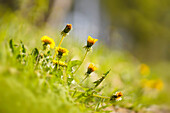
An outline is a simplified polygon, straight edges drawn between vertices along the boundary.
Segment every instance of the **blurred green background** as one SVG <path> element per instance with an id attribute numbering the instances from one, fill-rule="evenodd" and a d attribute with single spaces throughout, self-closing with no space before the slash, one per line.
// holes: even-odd
<path id="1" fill-rule="evenodd" d="M 170 36 L 169 32 L 170 26 L 170 0 L 157 1 L 153 0 L 85 0 L 87 1 L 79 0 L 0 0 L 1 10 L 1 21 L 5 14 L 10 12 L 18 16 L 18 15 L 23 19 L 25 19 L 35 26 L 38 27 L 45 28 L 48 26 L 56 29 L 63 28 L 62 26 L 66 23 L 73 23 L 73 33 L 75 37 L 77 31 L 85 36 L 79 35 L 78 39 L 85 38 L 89 35 L 99 38 L 99 36 L 102 40 L 109 48 L 114 49 L 128 50 L 135 56 L 142 61 L 152 62 L 169 61 L 170 59 L 170 48 L 169 50 Z M 82 27 L 88 27 L 89 30 L 83 31 L 85 29 Z M 98 33 L 97 35 L 94 33 Z"/>
<path id="2" fill-rule="evenodd" d="M 57 45 L 60 40 L 60 31 L 64 28 L 65 24 L 70 23 L 73 25 L 73 29 L 70 33 L 69 38 L 62 43 L 68 48 L 71 48 L 70 57 L 76 59 L 81 58 L 84 50 L 80 46 L 84 46 L 88 35 L 100 39 L 94 49 L 94 54 L 90 53 L 88 62 L 93 62 L 98 64 L 99 70 L 97 74 L 107 71 L 109 67 L 112 68 L 111 77 L 106 80 L 105 84 L 110 83 L 104 90 L 106 95 L 110 95 L 110 87 L 120 88 L 130 92 L 128 94 L 124 94 L 128 97 L 127 102 L 134 102 L 136 105 L 140 103 L 153 104 L 158 104 L 169 103 L 169 96 L 170 92 L 169 88 L 170 82 L 170 39 L 170 0 L 94 0 L 0 0 L 0 40 L 1 46 L 0 53 L 1 65 L 0 69 L 2 74 L 6 73 L 6 69 L 9 65 L 14 67 L 16 63 L 10 64 L 8 57 L 8 53 L 6 53 L 9 39 L 12 38 L 17 41 L 22 40 L 29 49 L 30 51 L 35 47 L 41 47 L 40 37 L 47 35 L 54 38 Z M 154 101 L 150 98 L 152 94 L 144 98 L 138 102 L 134 99 L 130 99 L 132 95 L 134 96 L 133 92 L 134 85 L 139 83 L 142 77 L 139 77 L 139 72 L 137 72 L 141 63 L 148 64 L 151 73 L 149 78 L 160 79 L 163 81 L 163 90 Z M 11 68 L 10 67 L 6 74 L 11 74 Z M 6 79 L 2 78 L 1 81 L 6 81 L 9 83 Z M 7 82 L 0 82 L 5 86 Z M 83 72 L 84 72 L 87 66 L 85 64 Z M 130 85 L 127 89 L 123 86 Z M 81 78 L 81 76 L 77 76 L 77 80 Z M 122 75 L 126 82 L 123 82 Z M 68 103 L 68 107 L 73 106 Z M 18 75 L 14 71 L 14 75 Z M 136 88 L 134 92 L 138 92 Z M 17 89 L 19 86 L 15 85 Z M 52 102 L 48 104 L 51 106 Z M 48 100 L 48 94 L 46 101 Z M 74 111 L 74 105 L 72 110 Z M 62 107 L 60 108 L 62 112 Z"/>

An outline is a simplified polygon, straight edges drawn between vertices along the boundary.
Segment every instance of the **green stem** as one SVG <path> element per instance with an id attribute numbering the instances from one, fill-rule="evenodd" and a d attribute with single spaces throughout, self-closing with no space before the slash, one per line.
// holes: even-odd
<path id="1" fill-rule="evenodd" d="M 59 48 L 65 36 L 63 35 L 61 40 L 58 46 Z"/>
<path id="2" fill-rule="evenodd" d="M 79 83 L 79 85 L 83 82 L 84 82 L 85 79 L 89 77 L 89 75 L 85 75 L 87 76 Z"/>
<path id="3" fill-rule="evenodd" d="M 102 96 L 94 94 L 92 95 L 95 97 L 106 99 L 110 99 L 110 97 Z"/>
<path id="4" fill-rule="evenodd" d="M 67 82 L 67 76 L 64 66 L 63 69 L 63 77 L 64 83 L 66 86 Z"/>
<path id="5" fill-rule="evenodd" d="M 60 58 L 58 58 L 57 69 L 57 71 L 60 67 L 59 64 Z"/>
<path id="6" fill-rule="evenodd" d="M 54 60 L 57 54 L 56 51 L 53 57 L 53 61 Z"/>
<path id="7" fill-rule="evenodd" d="M 75 70 L 73 74 L 75 74 L 78 70 L 84 61 L 88 52 L 88 50 L 86 50 L 86 52 L 83 58 L 81 63 L 77 69 Z"/>
<path id="8" fill-rule="evenodd" d="M 75 90 L 72 96 L 73 97 L 74 97 L 77 91 L 78 90 Z"/>
<path id="9" fill-rule="evenodd" d="M 106 99 L 110 99 L 110 97 L 103 96 L 95 94 L 91 95 L 94 97 L 96 97 Z M 77 91 L 76 89 L 76 92 L 81 93 L 86 93 L 83 91 Z M 75 93 L 75 91 L 74 90 L 70 90 L 70 91 Z M 74 95 L 75 95 L 75 94 L 74 93 Z"/>
<path id="10" fill-rule="evenodd" d="M 34 69 L 35 70 L 37 68 L 39 60 L 40 54 L 38 54 L 36 61 L 36 63 Z"/>

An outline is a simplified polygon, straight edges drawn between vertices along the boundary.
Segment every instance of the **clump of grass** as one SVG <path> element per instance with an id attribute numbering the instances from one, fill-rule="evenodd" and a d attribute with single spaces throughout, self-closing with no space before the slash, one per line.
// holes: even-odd
<path id="1" fill-rule="evenodd" d="M 85 60 L 85 58 L 87 54 L 92 48 L 92 47 L 98 39 L 93 39 L 90 35 L 87 40 L 87 45 L 84 47 L 86 52 L 82 60 L 83 61 L 75 60 L 70 60 L 69 62 L 62 60 L 63 56 L 68 55 L 69 51 L 65 48 L 61 47 L 62 42 L 64 38 L 65 37 L 66 37 L 71 29 L 71 24 L 68 24 L 62 32 L 61 31 L 62 38 L 58 46 L 56 47 L 55 48 L 55 43 L 53 39 L 47 36 L 43 36 L 41 39 L 42 43 L 42 49 L 34 48 L 31 53 L 27 52 L 27 50 L 22 42 L 19 44 L 14 44 L 14 41 L 11 39 L 9 43 L 13 57 L 15 57 L 19 63 L 20 62 L 23 66 L 29 65 L 33 65 L 31 66 L 34 67 L 34 71 L 39 78 L 39 83 L 42 88 L 47 88 L 44 90 L 49 90 L 49 89 L 55 93 L 54 89 L 57 86 L 53 85 L 57 82 L 60 85 L 69 89 L 68 94 L 73 98 L 74 102 L 78 102 L 97 111 L 102 108 L 104 108 L 111 104 L 112 102 L 120 100 L 121 96 L 123 96 L 123 94 L 120 95 L 114 94 L 109 97 L 101 95 L 101 91 L 95 89 L 102 83 L 102 82 L 106 77 L 109 74 L 110 70 L 103 74 L 103 76 L 99 79 L 94 82 L 94 87 L 87 88 L 83 87 L 83 81 L 87 79 L 90 75 L 90 74 L 96 70 L 97 70 L 97 67 L 92 64 L 88 65 L 87 72 L 85 72 L 85 75 L 84 80 L 83 78 L 81 82 L 75 80 L 74 77 L 76 73 Z M 77 67 L 76 66 L 78 67 L 74 70 L 73 71 L 73 67 Z"/>

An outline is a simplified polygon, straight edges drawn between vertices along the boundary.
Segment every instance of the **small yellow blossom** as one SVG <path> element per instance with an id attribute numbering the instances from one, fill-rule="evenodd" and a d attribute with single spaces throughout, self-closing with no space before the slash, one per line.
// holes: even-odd
<path id="1" fill-rule="evenodd" d="M 158 79 L 160 80 L 157 80 L 155 81 L 154 86 L 156 89 L 161 90 L 163 88 L 163 84 L 162 80 Z"/>
<path id="2" fill-rule="evenodd" d="M 65 55 L 67 55 L 69 51 L 65 48 L 60 47 L 56 47 L 56 51 L 55 51 L 58 56 L 58 58 L 60 58 Z"/>
<path id="3" fill-rule="evenodd" d="M 119 101 L 123 99 L 121 97 L 123 96 L 122 92 L 116 92 L 115 96 L 116 94 L 116 99 L 115 97 L 116 101 Z"/>
<path id="4" fill-rule="evenodd" d="M 95 71 L 96 69 L 97 71 L 97 67 L 96 67 L 92 64 L 90 64 L 88 67 L 87 74 L 89 74 Z"/>
<path id="5" fill-rule="evenodd" d="M 62 36 L 63 34 L 65 37 L 72 28 L 72 24 L 67 24 L 65 28 L 61 33 Z"/>
<path id="6" fill-rule="evenodd" d="M 119 101 L 123 99 L 121 98 L 123 95 L 123 93 L 121 92 L 116 92 L 115 94 L 111 96 L 110 100 L 114 100 Z"/>
<path id="7" fill-rule="evenodd" d="M 93 45 L 99 40 L 97 39 L 95 39 L 90 36 L 88 36 L 87 42 L 87 46 L 85 47 L 89 48 Z"/>
<path id="8" fill-rule="evenodd" d="M 163 88 L 163 84 L 162 80 L 159 79 L 155 80 L 149 80 L 146 79 L 142 80 L 142 87 L 146 88 L 150 88 L 160 90 Z"/>
<path id="9" fill-rule="evenodd" d="M 59 61 L 53 60 L 53 64 L 58 65 L 62 67 L 68 66 L 67 65 L 67 64 L 61 61 L 57 62 Z"/>
<path id="10" fill-rule="evenodd" d="M 145 64 L 141 64 L 140 67 L 140 71 L 141 75 L 149 75 L 150 74 L 150 70 L 149 66 Z"/>
<path id="11" fill-rule="evenodd" d="M 50 47 L 50 48 L 54 48 L 55 44 L 54 40 L 51 38 L 47 36 L 43 36 L 41 39 L 41 40 L 44 44 L 42 45 L 48 45 L 49 43 Z"/>

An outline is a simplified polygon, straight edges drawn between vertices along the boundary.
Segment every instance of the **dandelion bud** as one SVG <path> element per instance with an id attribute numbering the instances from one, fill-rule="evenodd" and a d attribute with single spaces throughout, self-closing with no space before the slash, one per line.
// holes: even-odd
<path id="1" fill-rule="evenodd" d="M 88 67 L 87 74 L 90 74 L 96 70 L 98 69 L 92 64 L 91 63 Z"/>
<path id="2" fill-rule="evenodd" d="M 61 35 L 66 35 L 72 28 L 72 24 L 67 24 L 65 28 L 61 33 Z"/>
<path id="3" fill-rule="evenodd" d="M 97 43 L 98 39 L 95 39 L 90 36 L 88 36 L 87 43 L 88 44 L 84 47 L 88 50 L 90 50 L 91 46 L 95 44 L 96 41 Z"/>

